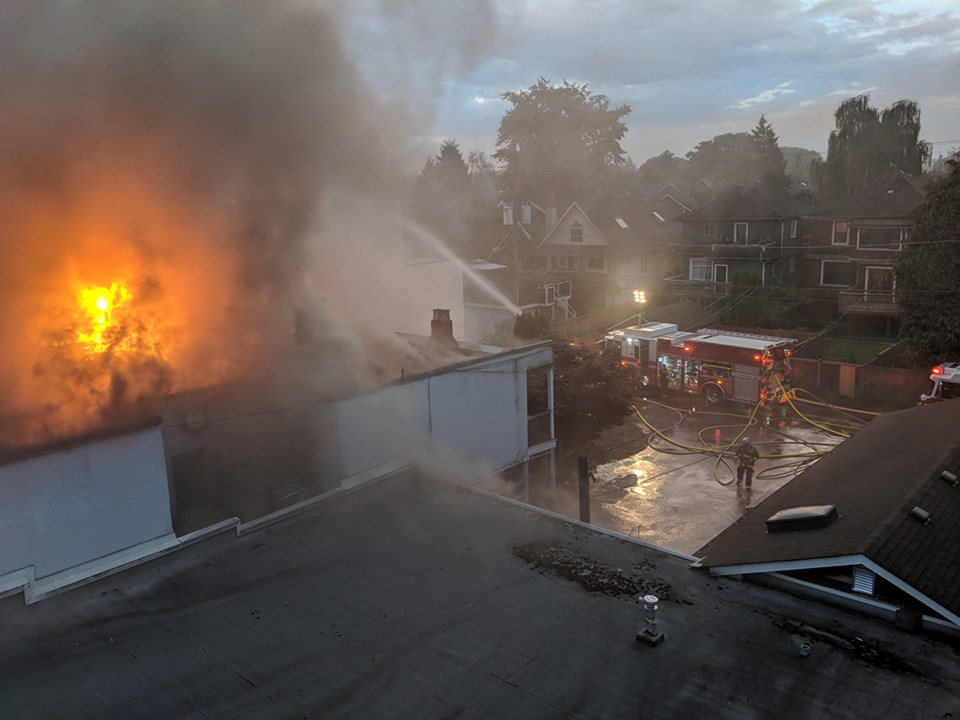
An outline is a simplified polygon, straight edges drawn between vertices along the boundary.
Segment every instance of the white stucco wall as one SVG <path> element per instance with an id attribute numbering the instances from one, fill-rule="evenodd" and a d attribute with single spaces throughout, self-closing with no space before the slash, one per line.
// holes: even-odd
<path id="1" fill-rule="evenodd" d="M 378 468 L 418 462 L 425 453 L 435 452 L 459 459 L 463 464 L 476 470 L 478 476 L 513 465 L 525 459 L 528 447 L 526 369 L 552 363 L 552 349 L 548 344 L 533 348 L 501 354 L 457 366 L 452 369 L 338 402 L 337 408 L 341 474 L 344 480 L 374 472 Z"/>
<path id="2" fill-rule="evenodd" d="M 0 467 L 0 578 L 29 567 L 37 579 L 84 564 L 170 534 L 172 530 L 166 469 L 160 428 L 146 430 L 89 444 L 84 447 L 57 452 Z"/>

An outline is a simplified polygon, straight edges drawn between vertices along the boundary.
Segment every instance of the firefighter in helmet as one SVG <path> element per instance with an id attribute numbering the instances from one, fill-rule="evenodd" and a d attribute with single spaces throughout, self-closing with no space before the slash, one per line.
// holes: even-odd
<path id="1" fill-rule="evenodd" d="M 759 457 L 759 451 L 753 446 L 748 438 L 745 437 L 735 452 L 735 456 L 737 463 L 737 484 L 741 483 L 745 476 L 746 482 L 746 487 L 750 488 L 752 485 L 753 468 L 756 461 Z"/>

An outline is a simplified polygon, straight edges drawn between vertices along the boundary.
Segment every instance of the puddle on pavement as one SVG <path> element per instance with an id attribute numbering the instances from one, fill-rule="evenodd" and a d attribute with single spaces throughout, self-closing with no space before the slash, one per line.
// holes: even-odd
<path id="1" fill-rule="evenodd" d="M 758 503 L 793 478 L 801 467 L 795 459 L 781 458 L 758 461 L 752 488 L 738 487 L 735 481 L 733 464 L 718 463 L 715 455 L 696 453 L 668 453 L 649 447 L 641 452 L 595 466 L 591 493 L 591 519 L 594 524 L 671 549 L 692 554 Z M 779 423 L 774 428 L 756 426 L 750 430 L 754 442 L 759 444 L 768 455 L 788 455 L 810 451 L 812 447 L 829 447 L 840 440 L 810 426 Z M 669 433 L 676 441 L 692 446 L 700 446 L 703 421 L 681 424 Z M 732 442 L 733 437 L 724 437 L 722 443 Z M 719 432 L 715 442 L 721 443 Z"/>

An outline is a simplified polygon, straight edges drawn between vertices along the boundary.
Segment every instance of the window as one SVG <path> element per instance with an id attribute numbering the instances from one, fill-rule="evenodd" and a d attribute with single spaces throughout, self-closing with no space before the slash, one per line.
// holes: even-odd
<path id="1" fill-rule="evenodd" d="M 703 257 L 704 258 L 690 258 L 689 265 L 689 279 L 696 281 L 707 281 L 709 277 L 709 262 L 707 258 Z"/>
<path id="2" fill-rule="evenodd" d="M 646 273 L 648 268 L 647 259 L 647 254 L 639 254 L 639 269 L 640 273 Z"/>
<path id="3" fill-rule="evenodd" d="M 904 237 L 905 228 L 856 227 L 857 248 L 866 249 L 899 250 Z"/>
<path id="4" fill-rule="evenodd" d="M 587 262 L 587 269 L 589 270 L 600 271 L 604 270 L 604 259 L 601 257 L 588 257 Z"/>
<path id="5" fill-rule="evenodd" d="M 575 256 L 566 256 L 566 266 L 567 270 L 573 271 L 578 269 L 578 258 Z"/>
<path id="6" fill-rule="evenodd" d="M 706 238 L 706 236 L 715 236 L 715 228 L 713 223 L 704 223 L 703 228 L 703 234 Z"/>
<path id="7" fill-rule="evenodd" d="M 842 261 L 822 261 L 820 286 L 848 287 L 853 283 L 854 277 L 854 264 Z"/>
<path id="8" fill-rule="evenodd" d="M 579 222 L 575 221 L 570 228 L 570 243 L 581 243 L 583 240 L 583 230 L 582 226 Z"/>
<path id="9" fill-rule="evenodd" d="M 796 271 L 796 258 L 791 256 L 788 260 L 788 274 L 794 274 Z"/>
<path id="10" fill-rule="evenodd" d="M 620 228 L 623 229 L 628 229 L 628 224 L 624 221 L 622 217 L 615 217 L 615 221 Z"/>
<path id="11" fill-rule="evenodd" d="M 734 242 L 737 244 L 746 244 L 748 240 L 748 223 L 734 223 Z"/>
<path id="12" fill-rule="evenodd" d="M 848 223 L 845 221 L 835 221 L 833 224 L 833 230 L 832 245 L 848 245 Z"/>
<path id="13" fill-rule="evenodd" d="M 886 267 L 866 267 L 866 291 L 869 293 L 893 294 L 894 288 L 894 273 L 892 268 Z"/>
<path id="14" fill-rule="evenodd" d="M 796 219 L 790 220 L 790 233 L 789 238 L 793 239 L 797 238 L 798 222 Z"/>

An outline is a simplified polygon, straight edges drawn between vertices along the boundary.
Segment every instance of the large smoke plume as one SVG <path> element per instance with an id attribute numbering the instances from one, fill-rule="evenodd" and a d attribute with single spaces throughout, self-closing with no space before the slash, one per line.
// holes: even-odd
<path id="1" fill-rule="evenodd" d="M 260 374 L 265 366 L 296 362 L 283 354 L 295 344 L 323 343 L 312 359 L 337 358 L 312 374 L 341 385 L 346 368 L 355 375 L 361 343 L 338 321 L 369 279 L 386 283 L 367 263 L 385 229 L 368 209 L 383 206 L 393 194 L 399 162 L 387 154 L 402 145 L 403 114 L 376 101 L 364 89 L 343 48 L 334 19 L 314 3 L 276 0 L 164 0 L 160 2 L 85 0 L 81 2 L 22 2 L 0 9 L 0 257 L 0 445 L 48 439 L 150 411 L 165 392 Z M 89 353 L 76 342 L 76 292 L 83 285 L 109 286 L 120 279 L 128 285 L 132 300 L 117 313 L 103 352 Z M 344 212 L 363 219 L 362 224 L 345 220 Z"/>

